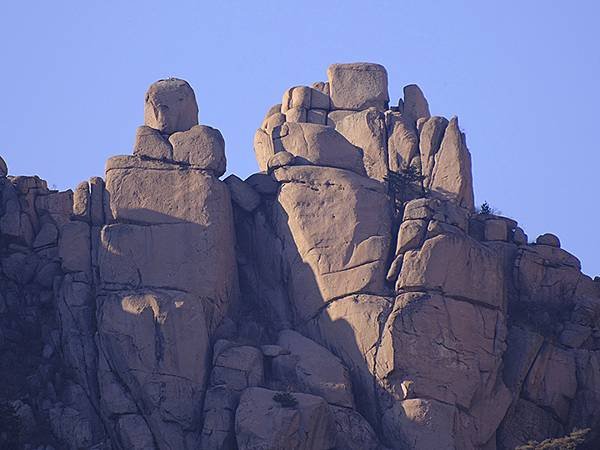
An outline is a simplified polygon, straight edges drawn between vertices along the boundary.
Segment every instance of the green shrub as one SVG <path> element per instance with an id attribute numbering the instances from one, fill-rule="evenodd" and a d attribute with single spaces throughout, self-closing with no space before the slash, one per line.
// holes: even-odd
<path id="1" fill-rule="evenodd" d="M 525 445 L 517 447 L 515 450 L 573 450 L 582 449 L 585 443 L 587 435 L 590 431 L 589 427 L 588 429 L 575 430 L 566 436 L 551 439 L 547 439 L 541 442 L 532 441 Z"/>
<path id="2" fill-rule="evenodd" d="M 296 398 L 290 393 L 286 392 L 278 392 L 273 396 L 273 400 L 280 404 L 284 407 L 292 408 L 297 406 L 298 402 Z"/>

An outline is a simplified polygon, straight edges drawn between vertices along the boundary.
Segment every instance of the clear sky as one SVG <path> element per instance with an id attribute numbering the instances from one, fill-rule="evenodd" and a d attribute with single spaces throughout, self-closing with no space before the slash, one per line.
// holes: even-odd
<path id="1" fill-rule="evenodd" d="M 532 239 L 544 232 L 553 232 L 561 238 L 563 246 L 581 259 L 585 273 L 600 276 L 600 151 L 598 140 L 600 93 L 600 4 L 597 0 L 563 1 L 543 0 L 463 1 L 405 0 L 199 1 L 104 0 L 4 1 L 0 13 L 0 80 L 2 104 L 0 110 L 0 154 L 6 159 L 11 174 L 37 174 L 59 189 L 73 188 L 80 181 L 103 173 L 104 162 L 110 155 L 130 153 L 136 126 L 142 124 L 144 91 L 151 82 L 169 76 L 185 77 L 193 86 L 199 103 L 201 123 L 219 128 L 225 137 L 229 171 L 244 177 L 257 170 L 252 149 L 253 135 L 269 105 L 279 102 L 287 87 L 326 79 L 326 67 L 333 62 L 369 61 L 384 64 L 389 72 L 391 98 L 395 104 L 405 84 L 416 83 L 422 86 L 434 115 L 458 115 L 473 157 L 476 203 L 486 201 L 520 223 Z"/>

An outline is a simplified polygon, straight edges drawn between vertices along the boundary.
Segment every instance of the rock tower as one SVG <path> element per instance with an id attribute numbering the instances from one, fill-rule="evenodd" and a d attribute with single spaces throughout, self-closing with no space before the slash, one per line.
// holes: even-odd
<path id="1" fill-rule="evenodd" d="M 532 244 L 515 220 L 475 209 L 470 153 L 457 119 L 431 116 L 427 100 L 416 85 L 406 86 L 398 105 L 390 106 L 387 71 L 375 63 L 333 64 L 327 71 L 328 81 L 293 87 L 268 111 L 253 141 L 259 171 L 244 180 L 232 174 L 220 181 L 226 170 L 225 142 L 219 130 L 200 124 L 194 92 L 187 82 L 172 78 L 151 84 L 145 98 L 144 125 L 137 129 L 132 155 L 109 158 L 104 178 L 91 178 L 72 191 L 52 192 L 40 178 L 8 176 L 6 164 L 0 159 L 0 360 L 2 413 L 22 429 L 17 435 L 0 434 L 0 443 L 39 450 L 64 449 L 259 450 L 512 449 L 527 442 L 568 435 L 574 428 L 587 429 L 590 446 L 600 438 L 600 281 L 581 273 L 578 259 L 561 248 L 557 236 L 545 233 Z"/>

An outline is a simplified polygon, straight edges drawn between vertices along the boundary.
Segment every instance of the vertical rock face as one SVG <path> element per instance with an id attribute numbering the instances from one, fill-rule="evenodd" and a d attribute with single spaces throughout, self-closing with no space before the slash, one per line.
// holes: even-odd
<path id="1" fill-rule="evenodd" d="M 600 282 L 581 273 L 579 260 L 561 248 L 559 237 L 545 233 L 532 244 L 514 219 L 475 211 L 470 154 L 456 118 L 432 117 L 427 100 L 417 85 L 406 85 L 400 106 L 388 108 L 387 73 L 381 65 L 365 63 L 331 65 L 327 81 L 290 88 L 267 114 L 255 136 L 255 153 L 260 171 L 243 180 L 234 175 L 218 180 L 226 171 L 225 140 L 218 130 L 198 123 L 194 90 L 182 79 L 161 80 L 148 88 L 144 124 L 136 132 L 133 155 L 109 158 L 104 179 L 95 177 L 66 192 L 51 191 L 38 177 L 12 177 L 0 157 L 0 360 L 2 423 L 18 422 L 24 431 L 20 437 L 0 432 L 1 448 L 188 449 L 219 450 L 242 449 L 370 450 L 397 449 L 512 449 L 529 441 L 563 436 L 575 428 L 591 428 L 587 443 L 594 449 L 600 436 Z"/>

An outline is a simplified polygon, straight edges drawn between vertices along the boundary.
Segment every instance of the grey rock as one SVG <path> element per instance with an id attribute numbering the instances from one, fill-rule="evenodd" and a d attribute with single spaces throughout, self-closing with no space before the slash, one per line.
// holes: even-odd
<path id="1" fill-rule="evenodd" d="M 144 124 L 161 132 L 168 135 L 181 131 L 186 131 L 198 124 L 198 109 L 194 92 L 191 87 L 186 81 L 174 78 L 168 78 L 170 79 L 160 80 L 152 84 L 146 93 L 144 111 Z"/>

